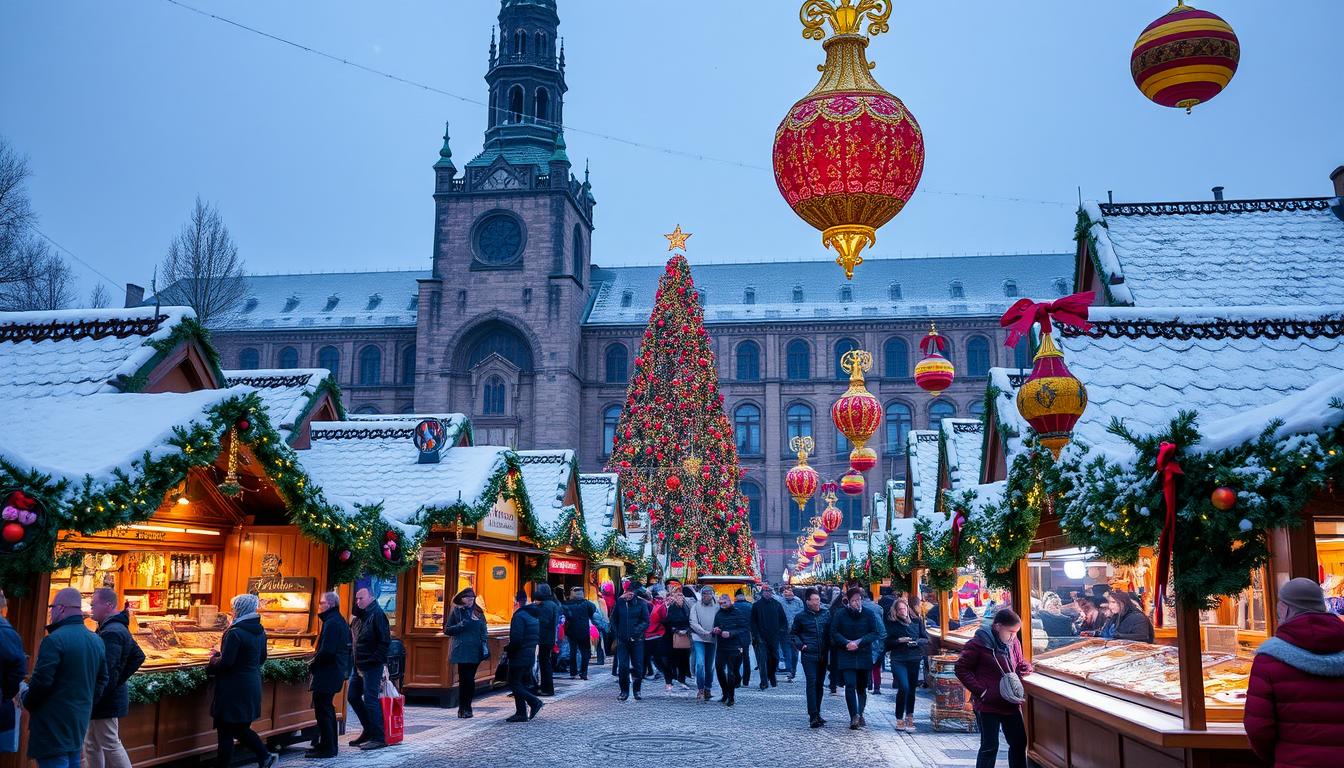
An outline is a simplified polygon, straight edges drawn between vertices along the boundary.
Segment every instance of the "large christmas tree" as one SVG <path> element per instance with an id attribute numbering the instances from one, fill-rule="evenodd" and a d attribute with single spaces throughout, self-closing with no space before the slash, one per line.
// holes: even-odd
<path id="1" fill-rule="evenodd" d="M 609 471 L 620 473 L 625 513 L 646 515 L 659 543 L 665 545 L 672 560 L 695 561 L 699 574 L 757 574 L 755 543 L 751 535 L 746 502 L 738 487 L 742 472 L 717 381 L 715 360 L 703 322 L 703 314 L 686 259 L 678 253 L 669 260 L 660 282 L 615 437 Z M 679 226 L 671 239 L 674 247 L 685 245 Z"/>

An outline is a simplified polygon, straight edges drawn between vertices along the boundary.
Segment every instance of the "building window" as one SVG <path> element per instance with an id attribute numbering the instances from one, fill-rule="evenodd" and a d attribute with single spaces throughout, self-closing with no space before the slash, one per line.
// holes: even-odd
<path id="1" fill-rule="evenodd" d="M 366 404 L 355 409 L 354 413 L 361 415 L 376 415 L 380 413 L 379 409 L 376 405 L 370 404 Z"/>
<path id="2" fill-rule="evenodd" d="M 613 451 L 622 410 L 620 406 L 614 405 L 605 409 L 603 413 L 603 444 L 601 448 L 602 455 L 610 456 Z"/>
<path id="3" fill-rule="evenodd" d="M 549 121 L 549 92 L 544 88 L 538 88 L 535 94 L 534 107 L 535 117 L 537 121 L 543 123 Z"/>
<path id="4" fill-rule="evenodd" d="M 835 367 L 835 377 L 839 380 L 849 380 L 849 374 L 842 368 L 841 363 L 844 356 L 848 352 L 859 348 L 858 342 L 849 338 L 845 338 L 836 343 L 834 359 Z"/>
<path id="5" fill-rule="evenodd" d="M 792 299 L 793 303 L 803 303 L 804 299 L 804 288 L 800 285 L 795 285 L 792 292 Z"/>
<path id="6" fill-rule="evenodd" d="M 474 338 L 468 347 L 469 351 L 467 362 L 468 370 L 480 363 L 492 354 L 497 354 L 509 361 L 522 371 L 527 372 L 532 370 L 532 358 L 530 346 L 512 326 L 498 322 L 491 322 L 473 333 Z"/>
<path id="7" fill-rule="evenodd" d="M 885 449 L 887 453 L 895 455 L 904 454 L 906 450 L 907 437 L 913 426 L 912 409 L 906 404 L 898 402 L 892 402 L 885 409 Z"/>
<path id="8" fill-rule="evenodd" d="M 762 489 L 754 482 L 742 482 L 740 486 L 740 490 L 746 502 L 750 527 L 752 531 L 760 531 L 764 529 Z"/>
<path id="9" fill-rule="evenodd" d="M 281 349 L 277 357 L 277 367 L 281 369 L 294 369 L 298 367 L 298 361 L 299 357 L 297 349 L 291 346 L 287 346 Z"/>
<path id="10" fill-rule="evenodd" d="M 786 450 L 792 451 L 791 445 L 794 438 L 798 437 L 813 436 L 813 409 L 809 405 L 802 403 L 796 403 L 789 406 L 786 412 Z"/>
<path id="11" fill-rule="evenodd" d="M 486 379 L 483 386 L 482 411 L 483 415 L 495 415 L 500 416 L 504 415 L 505 391 L 505 385 L 503 379 L 496 375 L 492 375 Z"/>
<path id="12" fill-rule="evenodd" d="M 633 292 L 629 290 L 624 290 L 622 294 L 620 302 L 621 307 L 626 308 L 632 306 L 633 298 Z"/>
<path id="13" fill-rule="evenodd" d="M 838 504 L 848 524 L 843 530 L 863 530 L 864 505 L 865 494 L 854 496 L 842 495 Z"/>
<path id="14" fill-rule="evenodd" d="M 584 244 L 582 232 L 580 227 L 577 223 L 573 229 L 572 239 L 574 276 L 582 283 L 586 277 L 584 269 Z"/>
<path id="15" fill-rule="evenodd" d="M 852 286 L 845 285 L 840 288 L 839 297 L 840 302 L 853 302 L 853 293 Z"/>
<path id="16" fill-rule="evenodd" d="M 952 418 L 956 416 L 956 408 L 954 404 L 948 400 L 938 399 L 929 407 L 930 425 L 930 429 L 936 429 L 940 428 L 942 419 L 948 418 Z"/>
<path id="17" fill-rule="evenodd" d="M 607 347 L 605 354 L 605 383 L 626 383 L 628 379 L 628 353 L 624 344 L 616 343 Z"/>
<path id="18" fill-rule="evenodd" d="M 412 385 L 415 383 L 416 363 L 416 349 L 414 345 L 404 348 L 402 352 L 401 371 L 401 383 L 404 385 Z"/>
<path id="19" fill-rule="evenodd" d="M 736 353 L 736 379 L 740 381 L 756 381 L 760 379 L 760 348 L 754 341 L 744 341 L 737 346 Z"/>
<path id="20" fill-rule="evenodd" d="M 853 445 L 849 439 L 838 429 L 835 430 L 835 452 L 837 456 L 848 455 L 853 449 Z"/>
<path id="21" fill-rule="evenodd" d="M 985 405 L 983 400 L 977 400 L 970 406 L 969 411 L 972 416 L 977 419 L 983 421 L 985 410 Z"/>
<path id="22" fill-rule="evenodd" d="M 906 378 L 910 376 L 909 359 L 909 347 L 905 340 L 899 337 L 892 337 L 885 341 L 883 355 L 884 375 L 889 378 Z"/>
<path id="23" fill-rule="evenodd" d="M 987 376 L 990 365 L 990 356 L 989 343 L 984 337 L 975 336 L 968 340 L 966 350 L 966 357 L 967 375 L 974 377 L 982 377 Z"/>
<path id="24" fill-rule="evenodd" d="M 526 33 L 521 30 L 515 32 L 514 53 L 519 55 L 526 54 Z"/>
<path id="25" fill-rule="evenodd" d="M 888 285 L 888 292 L 889 300 L 893 302 L 899 302 L 902 298 L 902 285 L 898 282 L 894 282 Z"/>
<path id="26" fill-rule="evenodd" d="M 795 381 L 806 380 L 810 378 L 810 348 L 806 341 L 799 339 L 793 339 L 786 347 L 786 379 Z"/>
<path id="27" fill-rule="evenodd" d="M 381 384 L 381 350 L 375 346 L 367 346 L 359 353 L 359 374 L 358 381 L 360 385 L 371 386 Z"/>
<path id="28" fill-rule="evenodd" d="M 1029 336 L 1023 335 L 1014 347 L 1014 366 L 1019 369 L 1026 369 L 1032 367 L 1031 343 Z"/>
<path id="29" fill-rule="evenodd" d="M 761 411 L 755 404 L 742 404 L 734 412 L 734 430 L 737 449 L 740 455 L 759 455 L 761 451 Z"/>
<path id="30" fill-rule="evenodd" d="M 1069 293 L 1070 286 L 1067 280 L 1063 277 L 1054 279 L 1054 286 L 1058 295 L 1063 296 Z"/>
<path id="31" fill-rule="evenodd" d="M 747 305 L 754 305 L 756 302 L 756 292 L 754 288 L 745 288 L 743 295 L 743 303 Z"/>
<path id="32" fill-rule="evenodd" d="M 482 264 L 498 267 L 515 264 L 521 256 L 523 248 L 523 232 L 518 220 L 514 216 L 504 213 L 497 213 L 486 216 L 475 225 L 474 238 L 474 248 L 476 260 Z"/>
<path id="33" fill-rule="evenodd" d="M 510 90 L 509 95 L 509 122 L 518 123 L 522 121 L 524 93 L 522 87 L 518 85 L 514 85 Z"/>
<path id="34" fill-rule="evenodd" d="M 1013 279 L 1006 279 L 1003 284 L 1004 292 L 1004 296 L 1012 298 L 1019 296 L 1017 281 Z"/>
<path id="35" fill-rule="evenodd" d="M 953 281 L 950 285 L 950 296 L 954 299 L 965 299 L 965 294 L 964 287 L 961 281 Z"/>
<path id="36" fill-rule="evenodd" d="M 254 348 L 245 348 L 240 350 L 238 358 L 239 362 L 239 368 L 245 370 L 256 370 L 260 368 L 260 358 L 259 351 Z"/>
<path id="37" fill-rule="evenodd" d="M 333 378 L 339 380 L 340 370 L 340 351 L 334 346 L 329 345 L 321 348 L 318 353 L 317 360 L 318 367 L 330 371 Z"/>
<path id="38" fill-rule="evenodd" d="M 814 496 L 808 499 L 801 511 L 795 502 L 791 500 L 787 503 L 788 511 L 788 533 L 801 533 L 809 524 L 811 518 L 817 514 L 817 502 Z"/>

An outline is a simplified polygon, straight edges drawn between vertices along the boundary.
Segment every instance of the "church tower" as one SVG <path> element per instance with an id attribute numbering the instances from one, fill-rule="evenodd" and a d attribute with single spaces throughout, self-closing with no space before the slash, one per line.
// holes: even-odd
<path id="1" fill-rule="evenodd" d="M 486 77 L 489 111 L 482 150 L 458 172 L 446 130 L 434 171 L 435 214 L 432 276 L 421 280 L 418 317 L 415 404 L 417 412 L 462 412 L 471 416 L 478 444 L 504 444 L 521 448 L 573 446 L 579 438 L 580 324 L 586 306 L 594 200 L 586 174 L 582 183 L 573 175 L 563 136 L 564 52 L 555 0 L 501 0 L 497 40 L 492 31 Z"/>

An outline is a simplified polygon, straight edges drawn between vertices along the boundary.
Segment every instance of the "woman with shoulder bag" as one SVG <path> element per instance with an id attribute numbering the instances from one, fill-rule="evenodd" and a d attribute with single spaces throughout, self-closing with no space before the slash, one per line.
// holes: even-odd
<path id="1" fill-rule="evenodd" d="M 922 621 L 912 614 L 909 602 L 905 599 L 898 599 L 889 608 L 884 619 L 887 631 L 886 649 L 891 662 L 892 684 L 895 695 L 896 730 L 915 731 L 914 713 L 919 670 L 930 641 Z"/>
<path id="2" fill-rule="evenodd" d="M 679 590 L 671 590 L 666 603 L 664 620 L 667 663 L 667 682 L 669 689 L 674 681 L 685 690 L 690 690 L 686 680 L 690 673 L 691 636 L 690 631 L 690 609 L 686 602 L 683 592 Z"/>
<path id="3" fill-rule="evenodd" d="M 254 752 L 259 768 L 272 768 L 278 759 L 250 727 L 261 715 L 262 682 L 261 667 L 266 659 L 266 635 L 258 612 L 259 602 L 257 595 L 241 594 L 232 600 L 233 621 L 222 637 L 219 650 L 211 654 L 206 673 L 215 679 L 211 711 L 218 737 L 217 766 L 231 766 L 235 739 Z"/>
<path id="4" fill-rule="evenodd" d="M 450 651 L 450 663 L 455 664 L 458 688 L 458 718 L 473 718 L 472 706 L 476 685 L 476 676 L 480 663 L 489 658 L 487 626 L 483 611 L 476 603 L 476 596 L 473 589 L 468 587 L 457 594 L 452 600 L 453 606 L 445 631 L 446 635 L 453 638 Z"/>
<path id="5" fill-rule="evenodd" d="M 1025 659 L 1018 637 L 1022 620 L 1010 609 L 1004 608 L 995 613 L 990 627 L 979 629 L 971 641 L 963 648 L 955 667 L 957 677 L 972 695 L 972 701 L 981 733 L 981 742 L 975 768 L 993 768 L 997 755 L 1000 729 L 1008 743 L 1010 768 L 1026 768 L 1026 732 L 1021 706 L 1026 697 L 1020 677 L 1032 673 L 1032 666 Z"/>

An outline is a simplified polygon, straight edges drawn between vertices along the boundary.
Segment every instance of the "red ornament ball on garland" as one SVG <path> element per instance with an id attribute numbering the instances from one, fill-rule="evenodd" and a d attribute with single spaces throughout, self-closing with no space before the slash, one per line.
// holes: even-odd
<path id="1" fill-rule="evenodd" d="M 677 491 L 681 487 L 682 481 L 677 475 L 671 475 L 666 478 L 665 483 L 666 488 L 671 491 Z"/>
<path id="2" fill-rule="evenodd" d="M 877 454 L 873 449 L 865 446 L 861 448 L 855 448 L 850 455 L 850 466 L 855 471 L 862 472 L 866 472 L 874 468 L 877 463 Z"/>
<path id="3" fill-rule="evenodd" d="M 1224 511 L 1232 509 L 1236 504 L 1237 494 L 1234 489 L 1227 487 L 1219 487 L 1213 491 L 1211 498 L 1211 502 L 1214 507 L 1219 510 Z"/>
<path id="4" fill-rule="evenodd" d="M 25 532 L 24 527 L 17 522 L 6 523 L 0 532 L 0 536 L 2 536 L 4 541 L 10 544 L 16 544 L 24 538 Z"/>
<path id="5" fill-rule="evenodd" d="M 341 562 L 347 562 L 351 559 L 352 555 L 351 550 L 343 550 L 339 553 L 338 557 Z"/>
<path id="6" fill-rule="evenodd" d="M 245 432 L 249 430 L 251 425 L 248 419 L 244 418 L 239 420 L 235 425 L 238 431 Z"/>
<path id="7" fill-rule="evenodd" d="M 698 554 L 703 554 L 707 553 L 708 549 L 705 545 L 702 544 L 697 547 Z"/>
<path id="8" fill-rule="evenodd" d="M 385 533 L 385 540 L 388 542 L 394 542 L 396 538 L 396 533 L 390 530 Z"/>

